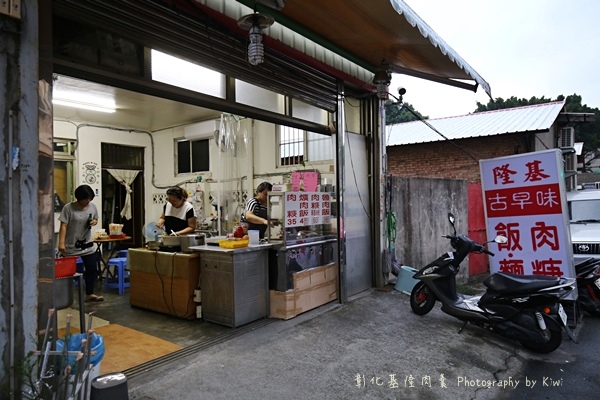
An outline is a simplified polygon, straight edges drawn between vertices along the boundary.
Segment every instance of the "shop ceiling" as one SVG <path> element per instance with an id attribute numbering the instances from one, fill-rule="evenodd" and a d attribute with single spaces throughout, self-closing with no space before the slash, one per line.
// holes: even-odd
<path id="1" fill-rule="evenodd" d="M 128 2 L 129 7 L 157 4 L 173 8 L 182 7 L 187 10 L 192 2 L 205 10 L 214 7 L 209 13 L 221 25 L 233 30 L 237 29 L 235 15 L 226 15 L 232 3 L 241 4 L 273 16 L 278 23 L 352 62 L 342 65 L 335 62 L 313 58 L 293 47 L 293 43 L 289 45 L 265 36 L 265 54 L 278 54 L 278 59 L 257 68 L 225 71 L 230 75 L 256 79 L 256 70 L 270 68 L 269 74 L 284 71 L 292 62 L 304 64 L 308 70 L 332 75 L 336 79 L 345 81 L 347 87 L 359 92 L 368 93 L 372 90 L 369 80 L 358 74 L 352 74 L 353 69 L 348 64 L 355 65 L 357 69 L 375 72 L 384 60 L 389 66 L 390 72 L 401 73 L 472 90 L 480 86 L 490 95 L 489 85 L 459 56 L 447 45 L 401 0 L 266 0 L 262 1 L 242 0 L 199 1 L 191 0 L 140 0 Z M 147 130 L 155 130 L 190 122 L 217 117 L 217 111 L 198 106 L 201 102 L 190 105 L 183 105 L 173 97 L 169 100 L 135 92 L 135 86 L 124 85 L 121 90 L 113 87 L 120 112 L 111 116 L 83 115 L 80 110 L 76 116 L 71 110 L 55 106 L 55 117 L 69 119 L 78 117 L 88 121 Z M 331 84 L 323 80 L 322 98 L 331 97 Z M 292 77 L 278 75 L 290 82 L 275 82 L 274 85 L 281 84 L 285 93 L 284 83 L 293 90 L 294 82 Z M 94 0 L 77 1 L 77 3 L 108 4 Z M 68 63 L 62 63 L 62 71 L 69 71 Z M 129 123 L 120 125 L 120 114 Z M 242 30 L 237 30 L 236 35 L 248 34 Z M 303 93 L 307 96 L 312 94 L 303 88 Z M 135 110 L 133 114 L 125 113 L 126 110 Z M 57 1 L 68 5 L 69 0 Z M 165 12 L 164 18 L 172 17 Z"/>

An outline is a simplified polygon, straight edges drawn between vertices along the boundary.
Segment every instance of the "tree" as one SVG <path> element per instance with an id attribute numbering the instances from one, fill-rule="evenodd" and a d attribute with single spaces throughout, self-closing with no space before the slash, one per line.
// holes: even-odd
<path id="1" fill-rule="evenodd" d="M 554 100 L 542 96 L 541 98 L 533 97 L 529 100 L 524 98 L 520 99 L 513 96 L 505 100 L 501 98 L 492 99 L 485 105 L 478 102 L 475 112 L 479 112 L 531 105 L 546 103 L 553 101 L 565 101 L 565 111 L 572 113 L 595 113 L 595 122 L 581 123 L 574 124 L 575 136 L 575 142 L 584 142 L 583 149 L 587 167 L 593 159 L 600 158 L 600 110 L 597 108 L 592 108 L 582 103 L 582 96 L 575 94 L 567 96 L 560 95 Z"/>
<path id="2" fill-rule="evenodd" d="M 417 111 L 415 111 L 413 106 L 409 103 L 404 102 L 403 104 L 395 103 L 386 104 L 386 125 L 399 124 L 397 123 L 409 122 L 421 119 L 428 119 L 428 116 L 424 116 Z M 413 109 L 413 112 L 409 111 Z"/>

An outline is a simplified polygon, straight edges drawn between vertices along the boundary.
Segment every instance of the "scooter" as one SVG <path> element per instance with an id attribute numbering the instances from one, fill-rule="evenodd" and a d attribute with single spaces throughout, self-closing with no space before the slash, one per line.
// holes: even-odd
<path id="1" fill-rule="evenodd" d="M 517 341 L 531 351 L 541 353 L 550 353 L 559 347 L 562 341 L 562 329 L 564 329 L 572 340 L 577 342 L 567 323 L 567 316 L 560 301 L 575 289 L 575 279 L 545 276 L 517 275 L 499 272 L 488 276 L 483 283 L 488 288 L 484 296 L 469 296 L 456 292 L 456 276 L 459 271 L 461 262 L 471 253 L 484 253 L 494 256 L 484 245 L 491 242 L 506 243 L 507 237 L 498 236 L 492 241 L 480 244 L 465 235 L 456 234 L 455 216 L 449 212 L 448 217 L 454 231 L 454 235 L 446 235 L 455 251 L 446 253 L 414 274 L 413 278 L 421 281 L 414 286 L 410 296 L 410 304 L 414 313 L 421 316 L 431 312 L 437 300 L 442 303 L 442 311 L 465 322 L 459 331 L 460 334 L 468 322 Z"/>
<path id="2" fill-rule="evenodd" d="M 575 267 L 578 291 L 578 302 L 581 309 L 588 312 L 592 316 L 600 317 L 600 259 L 596 258 L 590 258 L 574 266 Z"/>

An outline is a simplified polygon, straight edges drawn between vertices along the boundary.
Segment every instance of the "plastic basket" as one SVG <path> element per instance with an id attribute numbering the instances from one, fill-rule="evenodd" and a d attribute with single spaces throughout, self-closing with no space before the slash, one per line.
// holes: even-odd
<path id="1" fill-rule="evenodd" d="M 218 243 L 221 248 L 233 249 L 238 248 L 248 247 L 249 241 L 250 240 L 232 240 L 227 239 L 223 240 L 219 240 Z"/>
<path id="2" fill-rule="evenodd" d="M 73 276 L 76 272 L 76 266 L 77 256 L 71 256 L 69 257 L 55 258 L 55 278 L 60 278 Z"/>

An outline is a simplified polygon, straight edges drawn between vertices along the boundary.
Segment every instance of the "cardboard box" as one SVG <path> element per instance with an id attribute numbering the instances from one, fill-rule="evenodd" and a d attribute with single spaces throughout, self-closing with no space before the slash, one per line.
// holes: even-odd
<path id="1" fill-rule="evenodd" d="M 10 1 L 8 0 L 0 0 L 0 13 L 3 14 L 9 15 L 10 13 Z"/>
<path id="2" fill-rule="evenodd" d="M 15 17 L 13 18 L 21 19 L 21 0 L 10 0 L 10 16 Z"/>
<path id="3" fill-rule="evenodd" d="M 336 263 L 332 263 L 324 266 L 307 270 L 294 274 L 294 282 L 295 288 L 284 292 L 270 290 L 270 317 L 287 320 L 305 312 L 338 299 L 338 267 Z"/>
<path id="4" fill-rule="evenodd" d="M 337 263 L 331 263 L 326 265 L 297 272 L 292 275 L 293 281 L 293 289 L 306 289 L 332 280 L 337 278 Z"/>

